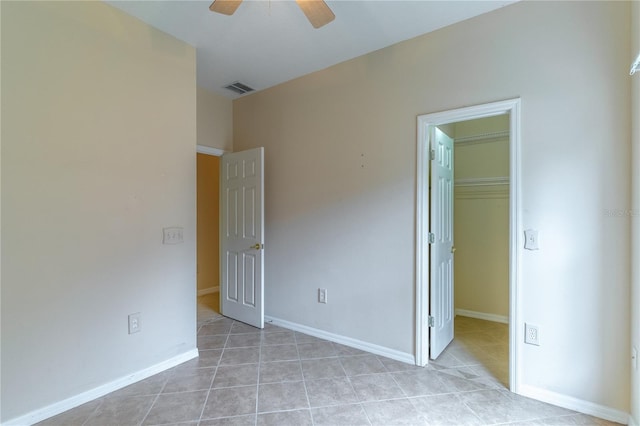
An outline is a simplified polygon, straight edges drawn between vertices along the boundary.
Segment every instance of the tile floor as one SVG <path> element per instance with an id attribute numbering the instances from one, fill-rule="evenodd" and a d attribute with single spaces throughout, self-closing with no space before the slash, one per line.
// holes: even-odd
<path id="1" fill-rule="evenodd" d="M 217 307 L 215 296 L 199 297 L 198 316 L 198 345 L 200 357 L 40 423 L 44 425 L 190 425 L 194 426 L 233 425 L 389 425 L 404 424 L 427 425 L 603 425 L 612 423 L 512 394 L 506 388 L 508 370 L 507 365 L 506 326 L 462 317 L 456 318 L 456 339 L 438 360 L 420 368 L 268 324 L 263 331 L 218 315 L 211 307 Z"/>

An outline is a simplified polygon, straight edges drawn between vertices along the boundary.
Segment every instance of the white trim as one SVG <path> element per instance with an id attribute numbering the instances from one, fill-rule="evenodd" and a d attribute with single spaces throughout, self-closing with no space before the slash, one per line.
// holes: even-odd
<path id="1" fill-rule="evenodd" d="M 516 393 L 520 392 L 520 379 L 523 365 L 521 345 L 524 340 L 524 326 L 520 327 L 521 307 L 521 292 L 519 291 L 521 258 L 522 236 L 521 228 L 522 216 L 521 208 L 522 204 L 521 171 L 521 107 L 520 99 L 511 100 L 512 104 L 510 111 L 510 135 L 509 139 L 510 159 L 510 183 L 509 188 L 510 192 L 509 209 L 510 228 L 509 263 L 509 318 L 510 322 L 509 333 L 509 366 L 510 390 Z"/>
<path id="2" fill-rule="evenodd" d="M 220 288 L 219 286 L 214 286 L 216 287 L 211 287 L 203 289 L 197 291 L 197 296 L 201 296 L 205 295 L 219 292 Z"/>
<path id="3" fill-rule="evenodd" d="M 31 412 L 3 423 L 3 426 L 17 426 L 32 425 L 39 422 L 86 403 L 137 382 L 176 366 L 199 356 L 197 349 L 193 349 L 184 353 L 134 373 L 115 380 L 87 391 Z"/>
<path id="4" fill-rule="evenodd" d="M 509 135 L 509 130 L 502 131 L 475 135 L 463 137 L 455 138 L 454 142 L 456 146 L 474 145 L 476 144 L 489 143 L 502 140 L 504 139 L 508 139 Z"/>
<path id="5" fill-rule="evenodd" d="M 630 421 L 630 415 L 623 411 L 580 399 L 528 385 L 521 385 L 521 395 L 528 397 L 554 405 L 572 410 L 582 413 L 618 423 L 625 424 Z"/>
<path id="6" fill-rule="evenodd" d="M 416 289 L 415 293 L 416 303 L 416 324 L 415 351 L 416 365 L 424 366 L 428 363 L 429 329 L 427 324 L 429 311 L 429 248 L 427 238 L 429 230 L 430 219 L 429 200 L 430 162 L 429 129 L 428 124 L 421 124 L 421 117 L 418 117 L 417 170 L 416 207 Z"/>
<path id="7" fill-rule="evenodd" d="M 639 426 L 639 423 L 635 421 L 634 417 L 630 414 L 629 416 L 628 425 L 631 426 Z"/>
<path id="8" fill-rule="evenodd" d="M 222 156 L 226 151 L 222 150 L 222 149 L 210 147 L 202 145 L 197 145 L 196 153 L 197 152 L 198 153 L 215 156 Z"/>
<path id="9" fill-rule="evenodd" d="M 410 353 L 403 352 L 370 343 L 318 329 L 292 322 L 269 316 L 265 316 L 265 322 L 291 330 L 300 332 L 309 335 L 361 350 L 409 364 L 415 364 L 415 357 Z"/>
<path id="10" fill-rule="evenodd" d="M 509 320 L 508 316 L 494 314 L 474 311 L 462 309 L 455 309 L 455 315 L 460 316 L 478 319 L 495 322 L 506 324 L 509 324 Z"/>
<path id="11" fill-rule="evenodd" d="M 520 270 L 520 248 L 521 199 L 520 176 L 520 98 L 418 116 L 416 212 L 416 350 L 416 365 L 427 365 L 429 355 L 427 318 L 429 314 L 428 274 L 429 270 L 429 249 L 426 237 L 429 227 L 429 138 L 429 126 L 439 125 L 505 114 L 509 114 L 510 119 L 509 138 L 510 163 L 509 182 L 509 208 L 510 216 L 509 231 L 510 245 L 509 258 L 510 340 L 509 363 L 510 390 L 519 394 L 521 371 L 521 343 L 524 339 L 522 335 L 524 327 L 520 327 L 520 295 L 518 289 Z"/>

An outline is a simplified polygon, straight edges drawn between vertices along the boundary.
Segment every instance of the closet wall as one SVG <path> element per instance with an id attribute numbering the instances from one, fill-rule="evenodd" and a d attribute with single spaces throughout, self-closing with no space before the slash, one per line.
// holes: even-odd
<path id="1" fill-rule="evenodd" d="M 509 313 L 508 253 L 509 247 L 509 187 L 508 183 L 509 169 L 509 118 L 505 115 L 456 123 L 453 130 L 454 135 L 455 177 L 454 233 L 456 250 L 455 259 L 455 306 L 457 314 L 496 321 L 507 322 Z"/>
<path id="2" fill-rule="evenodd" d="M 198 153 L 197 158 L 197 285 L 198 295 L 208 294 L 219 290 L 219 177 L 220 157 Z"/>

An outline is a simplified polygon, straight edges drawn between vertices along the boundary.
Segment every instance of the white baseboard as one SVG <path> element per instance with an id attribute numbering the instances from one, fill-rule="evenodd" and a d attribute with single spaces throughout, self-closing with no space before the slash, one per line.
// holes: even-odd
<path id="1" fill-rule="evenodd" d="M 17 426 L 32 425 L 39 422 L 96 399 L 132 384 L 169 369 L 192 359 L 198 357 L 198 349 L 193 349 L 189 351 L 157 364 L 121 378 L 115 380 L 90 390 L 31 412 L 3 423 L 3 426 Z"/>
<path id="2" fill-rule="evenodd" d="M 529 397 L 544 402 L 600 418 L 619 423 L 624 424 L 630 423 L 631 416 L 627 413 L 619 410 L 591 402 L 528 385 L 521 385 L 518 393 L 524 396 Z"/>
<path id="3" fill-rule="evenodd" d="M 203 289 L 197 291 L 197 296 L 200 296 L 209 294 L 219 292 L 219 286 L 214 286 L 216 287 L 211 287 Z"/>
<path id="4" fill-rule="evenodd" d="M 455 309 L 455 314 L 461 316 L 473 318 L 490 321 L 508 324 L 509 320 L 508 316 L 505 316 L 487 313 L 480 312 L 461 309 Z"/>
<path id="5" fill-rule="evenodd" d="M 290 330 L 296 331 L 330 341 L 392 359 L 410 364 L 415 364 L 415 358 L 414 354 L 407 353 L 344 336 L 317 329 L 307 326 L 276 318 L 265 315 L 265 321 Z"/>

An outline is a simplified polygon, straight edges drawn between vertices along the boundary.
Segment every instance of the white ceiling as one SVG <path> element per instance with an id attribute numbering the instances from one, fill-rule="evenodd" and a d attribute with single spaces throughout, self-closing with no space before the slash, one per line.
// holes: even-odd
<path id="1" fill-rule="evenodd" d="M 122 1 L 106 0 L 109 4 L 195 47 L 197 52 L 197 84 L 231 99 L 239 96 L 223 87 L 238 80 L 258 91 L 344 61 L 490 11 L 511 4 L 516 0 L 475 0 L 467 1 L 395 0 L 390 1 L 372 0 L 326 0 L 336 16 L 334 21 L 319 29 L 314 29 L 293 0 L 245 0 L 232 17 L 208 11 L 211 0 L 166 0 Z"/>

